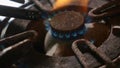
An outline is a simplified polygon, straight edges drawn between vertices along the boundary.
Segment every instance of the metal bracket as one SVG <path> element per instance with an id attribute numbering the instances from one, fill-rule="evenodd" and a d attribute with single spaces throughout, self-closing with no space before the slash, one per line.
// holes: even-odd
<path id="1" fill-rule="evenodd" d="M 120 64 L 120 56 L 114 60 L 112 60 L 104 53 L 96 47 L 95 48 L 95 44 L 94 46 L 90 41 L 83 39 L 79 39 L 81 40 L 75 40 L 77 41 L 73 42 L 72 48 L 77 58 L 80 63 L 80 65 L 81 63 L 83 67 L 86 68 L 97 68 L 95 67 L 100 68 L 113 68 L 118 65 L 119 62 Z M 89 60 L 91 59 L 94 60 L 96 60 L 96 64 L 94 61 L 94 65 L 89 63 L 93 62 Z"/>
<path id="2" fill-rule="evenodd" d="M 0 41 L 0 45 L 6 44 L 10 46 L 5 47 L 4 49 L 0 51 L 0 68 L 8 68 L 14 63 L 21 58 L 31 50 L 31 48 L 32 42 L 33 44 L 36 39 L 37 35 L 36 31 L 32 30 L 28 30 L 30 31 L 26 31 L 12 36 L 5 38 L 1 39 Z"/>

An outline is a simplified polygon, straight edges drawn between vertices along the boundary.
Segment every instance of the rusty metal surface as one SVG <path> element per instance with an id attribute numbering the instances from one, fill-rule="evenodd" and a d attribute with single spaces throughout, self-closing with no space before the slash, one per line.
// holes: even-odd
<path id="1" fill-rule="evenodd" d="M 28 55 L 25 56 L 24 59 L 21 60 L 21 62 L 25 64 L 25 65 L 30 67 L 31 68 L 40 68 L 38 67 L 45 68 L 49 68 L 47 67 L 54 68 L 82 68 L 81 64 L 78 62 L 75 56 L 61 57 L 51 57 L 43 55 L 38 53 L 34 50 L 31 50 Z M 120 48 L 119 50 L 120 46 L 119 47 L 120 41 L 119 43 L 120 39 L 120 38 L 115 36 L 115 35 L 112 34 L 112 31 L 111 34 L 110 33 L 109 38 L 99 47 L 95 49 L 99 50 L 96 52 L 99 53 L 99 51 L 102 52 L 107 56 L 108 56 L 108 59 L 109 57 L 111 61 L 112 59 L 112 63 L 114 63 L 116 65 L 120 64 L 119 63 L 119 58 L 118 55 L 120 55 L 120 50 L 119 52 Z M 103 64 L 106 62 L 103 61 L 102 65 L 100 61 L 99 63 L 90 53 L 85 53 L 82 59 L 82 56 L 83 55 L 78 54 L 80 55 L 77 56 L 83 60 L 85 60 L 83 58 L 84 58 L 86 57 L 86 60 L 85 61 L 89 64 L 87 65 L 91 65 L 87 68 L 94 68 L 94 66 L 99 66 L 104 65 L 101 67 L 105 67 L 107 66 Z M 101 57 L 105 56 L 101 54 L 103 53 L 99 54 L 102 55 Z M 103 58 L 103 59 L 107 61 L 106 58 Z M 108 68 L 110 68 L 108 67 L 112 65 L 107 65 Z M 108 42 L 111 40 L 113 42 Z M 115 67 L 117 68 L 119 66 Z M 114 42 L 113 40 L 114 37 Z M 107 45 L 106 43 L 107 41 Z M 77 51 L 79 51 L 78 49 Z M 116 58 L 117 56 L 118 58 Z"/>
<path id="2" fill-rule="evenodd" d="M 5 43 L 7 43 L 7 45 L 9 41 L 9 46 L 10 45 L 12 45 L 8 47 L 4 47 L 6 48 L 2 50 L 0 52 L 0 67 L 3 68 L 8 68 L 19 59 L 23 57 L 24 55 L 28 53 L 31 47 L 32 43 L 36 40 L 37 34 L 34 30 L 29 30 L 31 31 L 28 31 L 18 34 L 5 38 L 0 40 L 0 44 L 3 45 Z"/>
<path id="3" fill-rule="evenodd" d="M 114 35 L 112 34 L 114 33 L 111 33 L 107 40 L 101 45 L 98 49 L 102 51 L 112 59 L 113 59 L 119 55 L 120 53 L 119 54 L 120 50 L 120 41 L 119 43 L 120 37 L 118 37 Z M 112 52 L 111 53 L 111 51 L 112 51 Z"/>
<path id="4" fill-rule="evenodd" d="M 119 17 L 120 11 L 120 10 L 117 9 L 120 9 L 120 1 L 119 0 L 115 0 L 110 2 L 109 2 L 106 4 L 100 6 L 93 9 L 88 13 L 92 18 L 99 19 L 106 19 L 104 18 L 109 17 L 109 20 L 112 16 L 112 18 L 116 16 L 117 17 Z"/>
<path id="5" fill-rule="evenodd" d="M 61 57 L 56 57 L 48 56 L 41 54 L 37 52 L 33 49 L 33 50 L 30 51 L 29 54 L 25 55 L 25 57 L 19 61 L 22 63 L 26 66 L 28 66 L 28 68 L 81 68 L 81 65 L 80 65 L 75 57 L 75 56 Z"/>
<path id="6" fill-rule="evenodd" d="M 109 2 L 105 0 L 90 0 L 89 5 L 87 5 L 91 8 L 95 8 L 105 4 Z"/>
<path id="7" fill-rule="evenodd" d="M 81 49 L 79 50 L 77 46 L 76 47 L 74 43 L 73 49 L 78 58 L 81 63 L 86 68 L 92 68 L 101 66 L 101 67 L 99 68 L 119 68 L 119 65 L 118 65 L 120 61 L 119 62 L 120 48 L 120 44 L 119 40 L 120 41 L 119 33 L 120 27 L 119 28 L 119 23 L 120 19 L 119 21 L 119 16 L 117 16 L 117 14 L 119 14 L 120 13 L 118 9 L 117 9 L 117 13 L 116 10 L 114 11 L 114 8 L 116 9 L 116 7 L 114 7 L 113 8 L 109 11 L 104 12 L 106 13 L 106 16 L 103 12 L 103 14 L 97 14 L 101 16 L 98 18 L 103 17 L 100 19 L 104 19 L 104 18 L 105 16 L 107 20 L 107 21 L 105 20 L 107 24 L 107 25 L 111 25 L 111 32 L 109 36 L 105 42 L 103 42 L 103 44 L 99 47 L 98 48 L 94 47 L 95 46 L 90 44 L 90 43 L 86 45 L 89 45 L 89 48 L 97 54 L 98 55 L 92 54 L 94 53 L 88 50 L 90 49 L 87 49 L 83 48 L 84 49 L 89 51 L 84 53 L 80 52 L 82 51 Z M 119 7 L 119 1 L 117 0 L 114 1 L 116 2 L 111 2 L 107 4 L 102 6 L 102 7 L 99 8 L 98 6 L 97 10 L 98 10 L 102 8 L 104 11 L 105 7 L 110 7 L 108 6 L 112 4 L 115 5 L 113 4 L 117 5 L 117 8 L 119 8 L 118 5 Z M 100 57 L 104 58 L 104 60 L 107 60 L 109 58 L 110 60 L 114 60 L 106 63 L 105 62 L 107 61 L 101 62 L 103 60 L 98 57 Z M 91 15 L 89 12 L 89 15 L 95 18 L 99 17 L 96 15 Z M 100 56 L 100 52 L 101 54 L 103 56 Z M 108 58 L 105 58 L 106 55 Z M 94 8 L 92 11 L 94 12 Z M 115 15 L 116 13 L 116 16 L 113 15 Z M 102 65 L 103 65 L 102 67 L 101 65 Z"/>
<path id="8" fill-rule="evenodd" d="M 91 51 L 89 51 L 85 53 L 81 54 L 83 53 L 79 51 L 78 47 L 75 46 L 75 44 L 73 44 L 73 49 L 77 56 L 81 62 L 85 67 L 86 68 L 90 68 L 91 67 L 92 68 L 100 66 L 103 64 L 105 64 L 106 60 L 107 62 L 106 64 L 110 63 L 109 64 L 110 66 L 111 61 L 108 62 L 108 60 L 106 59 L 113 60 L 117 57 L 118 57 L 119 54 L 120 56 L 120 48 L 119 50 L 120 46 L 120 42 L 118 41 L 120 41 L 120 37 L 118 37 L 112 34 L 114 33 L 111 31 L 111 33 L 106 41 L 99 47 L 98 48 L 94 47 L 95 46 L 90 43 L 91 42 L 88 43 L 87 41 L 87 45 L 89 45 L 89 48 L 93 49 L 91 50 L 93 51 L 101 57 L 104 59 L 102 60 L 105 60 L 102 64 L 101 61 L 103 61 L 99 58 L 98 58 L 97 55 L 93 55 L 91 52 Z M 115 28 L 111 29 L 113 30 Z M 86 50 L 90 50 L 88 49 L 86 49 Z M 84 49 L 86 48 L 82 49 L 84 50 Z M 96 59 L 95 57 L 96 57 L 97 57 Z M 110 58 L 107 58 L 108 57 Z"/>
<path id="9" fill-rule="evenodd" d="M 11 45 L 20 41 L 27 38 L 33 37 L 35 35 L 34 31 L 30 30 L 32 31 L 26 31 L 22 33 L 17 34 L 12 36 L 7 37 L 0 40 L 0 44 L 2 45 Z M 6 47 L 7 46 L 5 46 L 5 47 Z"/>
<path id="10" fill-rule="evenodd" d="M 108 63 L 113 63 L 119 68 L 118 66 L 120 63 L 120 56 L 119 58 L 120 52 L 120 38 L 118 32 L 119 34 L 119 28 L 112 27 L 111 32 L 107 40 L 99 47 L 98 48 L 94 47 L 93 48 L 91 47 L 95 45 L 91 45 L 89 46 L 93 52 L 95 52 L 103 61 L 102 63 L 97 60 L 93 55 L 94 54 L 87 53 L 81 54 L 81 51 L 80 53 L 78 48 L 78 51 L 76 48 L 76 50 L 78 53 L 77 57 L 79 57 L 79 59 L 76 59 L 76 56 L 60 57 L 52 57 L 44 55 L 39 53 L 35 50 L 32 48 L 33 49 L 28 49 L 29 47 L 30 46 L 24 47 L 19 48 L 18 45 L 23 46 L 23 43 L 25 43 L 31 40 L 27 39 L 23 40 L 25 41 L 20 42 L 17 44 L 16 44 L 12 46 L 16 46 L 15 50 L 13 49 L 12 53 L 13 53 L 18 56 L 20 54 L 15 54 L 17 53 L 20 51 L 23 51 L 19 53 L 21 53 L 22 54 L 22 58 L 19 59 L 19 63 L 21 63 L 28 67 L 29 68 L 82 68 L 82 65 L 80 64 L 79 60 L 84 61 L 82 62 L 80 63 L 84 64 L 86 64 L 87 61 L 87 65 L 91 66 L 89 67 L 85 67 L 88 68 L 92 67 L 93 68 L 97 66 L 97 67 L 102 65 L 102 67 L 100 68 L 106 68 L 104 67 L 110 68 L 109 66 L 111 65 L 107 64 L 106 66 L 105 62 Z M 2 59 L 2 56 L 4 56 L 4 53 L 0 58 L 0 60 L 3 60 L 0 63 L 1 64 L 7 64 L 9 65 L 9 63 L 6 63 L 6 62 L 10 59 L 8 57 L 5 63 L 4 63 L 3 63 L 4 59 Z M 26 47 L 29 51 L 28 50 L 27 54 L 25 54 L 24 53 L 24 50 L 26 50 Z M 10 53 L 8 54 L 13 56 L 11 57 L 10 58 L 16 57 L 12 54 Z M 102 3 L 106 3 L 104 2 L 96 2 L 100 4 Z M 28 35 L 23 35 L 25 36 L 25 38 L 30 36 Z M 94 1 L 90 3 L 92 3 L 92 4 L 96 1 Z M 94 7 L 95 7 L 95 5 L 91 5 Z M 39 32 L 38 35 L 41 32 L 40 30 Z M 23 49 L 21 50 L 21 48 L 25 48 Z M 13 38 L 16 39 L 16 37 Z M 25 55 L 23 57 L 23 54 Z M 29 28 L 32 29 L 34 28 Z M 15 58 L 14 60 L 16 61 Z M 41 30 L 43 29 L 39 29 Z M 117 32 L 116 30 L 117 28 Z M 19 38 L 21 38 L 20 36 Z M 14 53 L 15 51 L 16 53 Z M 82 58 L 83 56 L 83 60 Z M 11 59 L 10 61 L 12 61 Z M 1 65 L 3 66 L 5 65 Z M 17 49 L 18 48 L 20 49 Z M 2 52 L 1 53 L 2 55 Z"/>
<path id="11" fill-rule="evenodd" d="M 88 62 L 88 61 L 85 54 L 88 54 L 89 56 L 89 54 L 95 58 L 96 60 L 101 63 L 101 62 L 105 63 L 109 63 L 110 64 L 112 62 L 111 59 L 102 52 L 97 49 L 98 48 L 94 46 L 96 45 L 93 45 L 90 41 L 82 39 L 81 39 L 79 40 L 78 40 L 73 43 L 73 47 L 72 47 L 74 52 L 77 56 L 78 58 L 85 68 L 94 68 L 94 66 L 89 63 Z M 90 56 L 89 59 L 91 58 Z M 95 62 L 94 64 L 96 64 Z M 100 60 L 101 61 L 99 61 L 99 60 Z"/>

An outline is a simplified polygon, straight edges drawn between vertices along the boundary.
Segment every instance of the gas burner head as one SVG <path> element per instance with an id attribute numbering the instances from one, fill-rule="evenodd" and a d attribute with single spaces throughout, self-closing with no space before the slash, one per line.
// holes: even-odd
<path id="1" fill-rule="evenodd" d="M 79 36 L 83 36 L 86 31 L 86 29 L 84 25 L 84 18 L 79 12 L 71 11 L 65 11 L 60 13 L 59 13 L 52 18 L 50 22 L 51 32 L 53 37 L 60 39 L 69 40 L 71 40 L 76 39 L 81 37 Z"/>

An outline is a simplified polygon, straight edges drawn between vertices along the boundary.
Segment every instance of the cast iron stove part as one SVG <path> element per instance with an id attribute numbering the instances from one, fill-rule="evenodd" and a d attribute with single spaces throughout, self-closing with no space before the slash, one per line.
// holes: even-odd
<path id="1" fill-rule="evenodd" d="M 11 18 L 12 17 L 6 17 L 5 19 L 1 21 L 0 26 L 0 32 L 2 32 L 2 30 L 8 23 Z M 31 2 L 27 2 L 29 3 L 24 4 L 18 8 L 25 8 L 33 3 Z"/>
<path id="2" fill-rule="evenodd" d="M 0 45 L 9 45 L 7 47 L 11 45 L 18 42 L 19 41 L 23 40 L 23 39 L 32 37 L 37 35 L 34 30 L 29 30 L 31 31 L 26 31 L 12 36 L 10 36 L 6 38 L 1 39 L 0 41 Z M 6 49 L 6 46 L 4 46 L 5 47 Z M 14 40 L 14 41 L 13 42 L 13 40 Z"/>
<path id="3" fill-rule="evenodd" d="M 10 20 L 11 18 L 12 17 L 7 17 L 3 20 L 2 21 L 0 24 L 0 30 L 1 38 L 4 38 L 5 34 L 3 33 L 7 30 L 4 30 L 7 28 L 8 24 L 12 23 L 11 22 Z M 28 2 L 24 4 L 19 7 L 20 8 L 26 8 L 27 10 L 28 6 L 29 6 L 33 4 L 32 2 Z"/>
<path id="4" fill-rule="evenodd" d="M 118 57 L 113 60 L 112 61 L 112 65 L 109 64 L 98 67 L 100 68 L 119 68 L 120 64 L 119 66 L 120 62 L 120 54 Z"/>
<path id="5" fill-rule="evenodd" d="M 31 2 L 28 2 L 17 8 L 25 8 L 31 5 L 32 4 L 34 3 L 30 1 Z M 5 22 L 8 22 L 10 18 L 11 17 L 6 17 L 3 21 L 0 21 L 3 22 L 5 21 L 4 20 L 8 20 L 6 21 Z"/>
<path id="6" fill-rule="evenodd" d="M 118 37 L 120 37 L 120 26 L 113 26 L 113 34 Z"/>
<path id="7" fill-rule="evenodd" d="M 6 18 L 0 22 L 0 35 L 1 35 L 3 28 L 9 23 L 7 22 L 11 19 L 8 17 Z M 0 38 L 1 38 L 1 37 L 0 36 Z"/>
<path id="8" fill-rule="evenodd" d="M 98 60 L 101 64 L 112 64 L 112 62 L 110 58 L 108 57 L 107 56 L 107 55 L 102 52 L 101 51 L 97 49 L 98 48 L 94 46 L 96 45 L 93 45 L 90 41 L 83 39 L 78 39 L 80 40 L 76 40 L 74 43 L 73 41 L 72 48 L 79 61 L 83 66 L 85 68 L 92 68 L 94 67 L 90 67 L 92 66 L 88 64 L 86 57 L 84 54 L 86 53 L 90 53 L 93 57 L 94 55 L 94 59 Z"/>
<path id="9" fill-rule="evenodd" d="M 51 6 L 49 8 L 45 6 L 40 2 L 43 0 L 31 0 L 34 4 L 35 2 L 35 4 L 38 8 L 39 9 L 44 10 L 42 11 L 47 11 L 47 12 L 51 11 L 52 5 L 52 2 L 51 4 L 50 0 L 47 0 L 48 4 L 50 4 Z"/>
<path id="10" fill-rule="evenodd" d="M 34 10 L 31 10 L 19 8 L 6 6 L 0 5 L 0 15 L 5 16 L 18 18 L 23 19 L 33 20 L 37 20 L 41 18 L 40 14 L 41 16 L 41 14 L 42 13 Z"/>
<path id="11" fill-rule="evenodd" d="M 0 40 L 0 43 L 1 45 L 6 43 L 12 46 L 7 47 L 4 49 L 0 51 L 0 67 L 3 68 L 8 68 L 19 59 L 29 52 L 29 51 L 31 47 L 32 43 L 34 43 L 34 42 L 36 39 L 37 35 L 36 31 L 32 30 L 28 30 L 30 31 L 26 31 L 12 36 L 8 37 L 5 38 Z"/>
<path id="12" fill-rule="evenodd" d="M 45 0 L 51 5 L 49 6 L 53 7 L 53 2 L 52 4 L 51 0 Z"/>
<path id="13" fill-rule="evenodd" d="M 108 18 L 115 16 L 113 17 L 118 16 L 120 15 L 120 9 L 119 11 L 120 7 L 120 1 L 118 0 L 113 0 L 115 1 L 111 1 L 106 4 L 103 5 L 99 7 L 93 9 L 88 13 L 90 17 L 91 15 L 92 18 L 99 19 L 103 19 L 107 17 Z"/>
<path id="14" fill-rule="evenodd" d="M 84 20 L 83 16 L 79 13 L 74 11 L 65 11 L 60 13 L 59 13 L 53 17 L 50 21 L 50 25 L 52 36 L 58 39 L 68 40 L 72 40 L 81 37 L 79 36 L 83 36 L 86 31 L 86 27 L 84 25 Z"/>

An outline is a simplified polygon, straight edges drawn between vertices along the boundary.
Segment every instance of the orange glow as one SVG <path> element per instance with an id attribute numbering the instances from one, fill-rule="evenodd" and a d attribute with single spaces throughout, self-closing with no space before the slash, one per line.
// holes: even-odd
<path id="1" fill-rule="evenodd" d="M 80 0 L 80 3 L 82 7 L 83 12 L 84 11 L 88 11 L 88 7 L 87 9 L 89 0 Z"/>
<path id="2" fill-rule="evenodd" d="M 87 12 L 87 9 L 89 0 L 56 0 L 55 4 L 53 6 L 53 10 L 54 10 L 58 9 L 62 7 L 71 5 L 80 6 L 82 10 L 82 11 Z"/>

